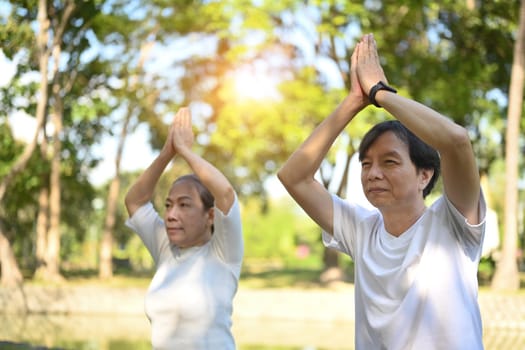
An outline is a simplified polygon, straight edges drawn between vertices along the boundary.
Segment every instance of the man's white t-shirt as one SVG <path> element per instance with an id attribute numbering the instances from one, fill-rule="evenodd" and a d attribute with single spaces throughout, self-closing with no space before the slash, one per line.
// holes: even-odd
<path id="1" fill-rule="evenodd" d="M 148 203 L 136 211 L 133 216 L 126 221 L 127 226 L 137 232 L 154 259 L 156 264 L 156 271 L 148 289 L 145 299 L 145 310 L 152 327 L 152 345 L 154 349 L 214 350 L 218 349 L 235 350 L 235 344 L 231 331 L 232 302 L 237 290 L 243 255 L 242 227 L 238 200 L 236 198 L 228 214 L 224 214 L 215 207 L 214 232 L 210 241 L 203 245 L 186 249 L 180 249 L 170 244 L 163 220 L 155 210 L 152 204 Z"/>
<path id="2" fill-rule="evenodd" d="M 484 197 L 481 193 L 479 208 L 480 225 L 470 225 L 446 197 L 442 196 L 429 207 L 414 225 L 398 237 L 392 236 L 385 230 L 381 214 L 378 210 L 370 210 L 348 202 L 334 195 L 333 237 L 323 231 L 323 241 L 326 246 L 350 255 L 354 261 L 355 277 L 355 341 L 357 350 L 386 349 L 390 350 L 421 349 L 463 350 L 483 349 L 481 316 L 477 300 L 478 290 L 477 272 L 484 233 L 486 208 Z"/>

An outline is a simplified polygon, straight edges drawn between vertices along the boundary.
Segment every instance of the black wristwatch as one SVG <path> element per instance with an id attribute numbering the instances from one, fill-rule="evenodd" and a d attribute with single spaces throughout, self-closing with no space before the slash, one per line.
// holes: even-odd
<path id="1" fill-rule="evenodd" d="M 369 93 L 368 96 L 370 103 L 374 104 L 377 107 L 382 107 L 376 102 L 375 97 L 376 93 L 380 90 L 386 90 L 397 94 L 397 90 L 389 86 L 382 81 L 379 81 L 378 83 L 371 88 Z"/>

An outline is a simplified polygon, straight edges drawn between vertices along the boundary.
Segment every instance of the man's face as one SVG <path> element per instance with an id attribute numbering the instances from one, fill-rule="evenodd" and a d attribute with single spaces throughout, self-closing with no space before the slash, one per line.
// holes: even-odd
<path id="1" fill-rule="evenodd" d="M 205 210 L 196 187 L 189 180 L 183 180 L 173 184 L 165 203 L 165 210 L 164 219 L 168 237 L 171 243 L 182 248 L 203 245 L 211 238 L 211 227 L 213 223 L 213 208 Z"/>
<path id="2" fill-rule="evenodd" d="M 367 151 L 362 160 L 362 165 L 361 180 L 364 192 L 369 202 L 380 210 L 385 209 L 385 210 L 395 208 L 400 209 L 413 207 L 423 200 L 422 192 L 431 177 L 431 171 L 418 171 L 410 159 L 408 146 L 392 132 L 388 131 L 379 136 L 370 147 Z"/>

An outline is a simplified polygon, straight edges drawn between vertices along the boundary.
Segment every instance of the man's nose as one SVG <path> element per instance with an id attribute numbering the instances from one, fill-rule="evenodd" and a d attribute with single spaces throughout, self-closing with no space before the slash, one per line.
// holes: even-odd
<path id="1" fill-rule="evenodd" d="M 370 180 L 378 179 L 382 178 L 382 174 L 383 175 L 381 167 L 374 163 L 370 165 L 370 166 L 367 173 L 367 179 Z"/>

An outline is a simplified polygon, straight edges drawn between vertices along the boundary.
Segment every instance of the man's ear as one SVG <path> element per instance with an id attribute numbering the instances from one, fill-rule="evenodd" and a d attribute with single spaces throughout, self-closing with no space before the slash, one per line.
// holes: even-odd
<path id="1" fill-rule="evenodd" d="M 419 182 L 420 190 L 423 191 L 426 187 L 432 178 L 432 177 L 434 174 L 434 170 L 432 169 L 420 169 L 419 172 L 419 177 L 420 181 Z"/>

